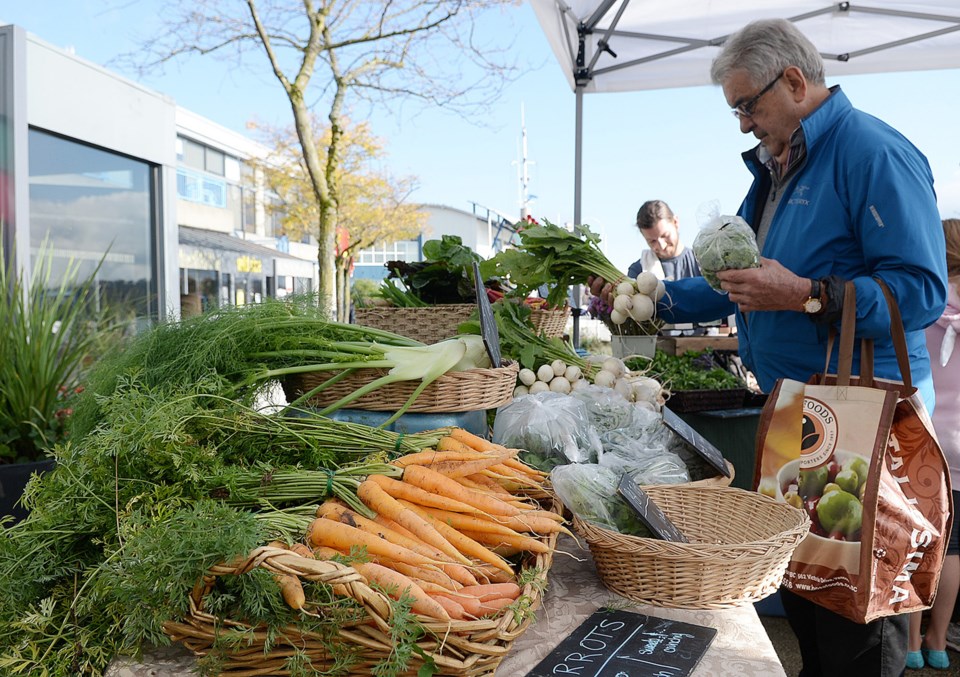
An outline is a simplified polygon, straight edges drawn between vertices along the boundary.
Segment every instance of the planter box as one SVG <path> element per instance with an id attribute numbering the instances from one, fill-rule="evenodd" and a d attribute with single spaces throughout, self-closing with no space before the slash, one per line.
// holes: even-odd
<path id="1" fill-rule="evenodd" d="M 656 335 L 650 336 L 622 336 L 614 334 L 611 337 L 611 347 L 613 356 L 621 359 L 632 356 L 637 355 L 653 358 L 656 350 L 658 337 Z"/>

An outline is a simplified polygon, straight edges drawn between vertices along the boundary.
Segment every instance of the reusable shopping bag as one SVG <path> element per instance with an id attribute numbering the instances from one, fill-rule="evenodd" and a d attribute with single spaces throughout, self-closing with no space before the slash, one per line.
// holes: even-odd
<path id="1" fill-rule="evenodd" d="M 862 340 L 860 377 L 851 376 L 854 345 L 856 297 L 853 282 L 846 284 L 836 375 L 814 375 L 808 383 L 785 379 L 778 381 L 762 412 L 758 431 L 755 485 L 762 492 L 806 510 L 811 517 L 811 531 L 797 548 L 784 576 L 784 587 L 855 622 L 866 623 L 881 617 L 922 610 L 932 605 L 949 535 L 952 508 L 948 468 L 924 405 L 912 384 L 905 335 L 897 303 L 884 283 L 878 279 L 888 303 L 893 340 L 903 383 L 873 378 L 873 340 Z M 826 357 L 828 365 L 835 337 L 831 333 Z"/>

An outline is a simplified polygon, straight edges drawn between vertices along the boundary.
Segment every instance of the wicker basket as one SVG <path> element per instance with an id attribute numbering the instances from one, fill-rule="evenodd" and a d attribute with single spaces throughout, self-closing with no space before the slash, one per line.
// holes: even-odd
<path id="1" fill-rule="evenodd" d="M 609 589 L 632 600 L 651 605 L 676 608 L 711 609 L 728 608 L 758 601 L 776 591 L 795 548 L 808 532 L 809 519 L 805 512 L 757 493 L 729 487 L 692 487 L 685 485 L 644 487 L 651 498 L 691 542 L 681 543 L 623 535 L 574 517 L 574 530 L 586 540 L 593 555 L 600 578 Z"/>
<path id="2" fill-rule="evenodd" d="M 183 621 L 164 623 L 164 631 L 172 640 L 180 642 L 199 657 L 224 650 L 214 646 L 216 639 L 229 632 L 246 633 L 231 645 L 231 650 L 224 657 L 222 674 L 237 677 L 286 674 L 285 661 L 297 650 L 307 654 L 316 670 L 329 670 L 334 664 L 328 647 L 330 639 L 289 626 L 275 637 L 268 652 L 265 645 L 268 639 L 265 632 L 239 621 L 217 617 L 204 609 L 204 601 L 220 576 L 241 575 L 259 566 L 273 573 L 292 574 L 306 580 L 341 586 L 335 592 L 348 595 L 367 609 L 364 618 L 341 626 L 333 640 L 349 644 L 358 660 L 346 675 L 370 675 L 374 664 L 389 656 L 395 647 L 390 637 L 390 608 L 383 595 L 368 586 L 366 580 L 353 568 L 336 563 L 302 557 L 287 550 L 264 546 L 252 552 L 244 561 L 214 567 L 191 595 L 189 613 Z M 523 587 L 519 614 L 509 607 L 496 617 L 471 621 L 442 622 L 424 617 L 418 617 L 426 633 L 416 644 L 434 660 L 439 675 L 467 676 L 492 674 L 515 640 L 527 629 L 534 617 L 533 613 L 540 605 L 558 534 L 540 537 L 549 547 L 549 553 L 529 556 L 521 565 L 535 569 L 535 577 Z M 414 653 L 407 673 L 415 675 L 424 662 Z M 557 513 L 562 507 L 558 500 L 544 505 Z"/>
<path id="3" fill-rule="evenodd" d="M 551 338 L 555 338 L 562 337 L 566 327 L 567 321 L 571 313 L 570 307 L 566 304 L 563 308 L 557 309 L 532 309 L 530 318 L 536 333 Z"/>
<path id="4" fill-rule="evenodd" d="M 474 369 L 458 372 L 448 372 L 426 387 L 408 411 L 413 412 L 462 412 L 496 408 L 512 401 L 519 367 L 516 362 L 498 368 Z M 372 411 L 396 411 L 404 405 L 421 381 L 399 381 L 381 387 L 350 403 L 351 408 Z M 342 380 L 330 385 L 307 401 L 308 406 L 322 409 L 388 372 L 382 369 L 359 369 Z M 340 372 L 317 372 L 288 377 L 281 382 L 289 403 Z"/>
<path id="5" fill-rule="evenodd" d="M 718 472 L 715 476 L 701 479 L 682 484 L 685 487 L 725 487 L 730 486 L 735 477 L 735 469 L 732 463 L 728 460 L 724 459 L 727 468 L 730 474 L 729 478 Z M 672 486 L 670 485 L 657 485 L 660 486 Z M 711 465 L 710 468 L 715 470 Z"/>
<path id="6" fill-rule="evenodd" d="M 458 335 L 458 325 L 469 320 L 472 314 L 477 308 L 476 304 L 443 304 L 421 307 L 395 307 L 387 306 L 355 309 L 355 323 L 360 325 L 392 332 L 427 344 L 431 344 Z"/>

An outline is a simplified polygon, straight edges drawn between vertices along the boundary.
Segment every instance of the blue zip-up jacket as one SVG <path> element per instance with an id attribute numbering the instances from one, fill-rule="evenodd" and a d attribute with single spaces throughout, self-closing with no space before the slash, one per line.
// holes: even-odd
<path id="1" fill-rule="evenodd" d="M 889 329 L 890 316 L 881 290 L 873 278 L 882 278 L 898 301 L 906 332 L 913 380 L 931 411 L 933 407 L 933 386 L 923 329 L 940 317 L 946 302 L 946 270 L 944 236 L 933 187 L 932 174 L 925 157 L 899 133 L 881 121 L 852 107 L 844 93 L 837 86 L 825 102 L 801 122 L 807 146 L 807 158 L 781 189 L 786 192 L 773 219 L 761 255 L 775 260 L 802 278 L 822 278 L 832 274 L 856 282 L 857 336 L 875 339 L 875 375 L 899 381 L 900 377 Z M 801 311 L 750 312 L 745 320 L 727 296 L 713 291 L 701 277 L 666 283 L 668 294 L 661 303 L 662 317 L 668 322 L 706 321 L 737 313 L 740 358 L 756 376 L 761 389 L 767 393 L 781 376 L 804 381 L 825 368 L 827 327 L 813 322 Z M 760 201 L 768 199 L 772 183 L 767 169 L 758 161 L 755 149 L 742 154 L 755 179 L 738 213 L 757 230 Z M 859 373 L 859 350 L 855 350 L 854 373 Z M 836 349 L 829 370 L 836 373 Z"/>

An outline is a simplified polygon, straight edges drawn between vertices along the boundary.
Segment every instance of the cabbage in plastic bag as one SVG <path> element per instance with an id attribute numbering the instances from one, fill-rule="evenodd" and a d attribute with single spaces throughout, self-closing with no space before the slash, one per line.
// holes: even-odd
<path id="1" fill-rule="evenodd" d="M 622 474 L 594 463 L 557 466 L 551 472 L 550 477 L 554 491 L 568 509 L 580 518 L 620 533 L 639 536 L 650 536 L 649 532 L 632 509 L 616 491 Z"/>
<path id="2" fill-rule="evenodd" d="M 498 410 L 494 424 L 493 441 L 509 448 L 521 449 L 520 457 L 525 462 L 548 473 L 557 464 L 592 462 L 596 460 L 602 447 L 596 430 L 589 422 L 586 407 L 582 401 L 559 393 L 543 392 L 520 397 Z"/>
<path id="3" fill-rule="evenodd" d="M 728 216 L 713 212 L 702 225 L 692 245 L 693 252 L 700 266 L 703 276 L 713 289 L 721 293 L 728 293 L 721 289 L 720 281 L 716 274 L 719 270 L 752 268 L 759 267 L 759 251 L 754 233 L 750 226 L 739 216 Z"/>

